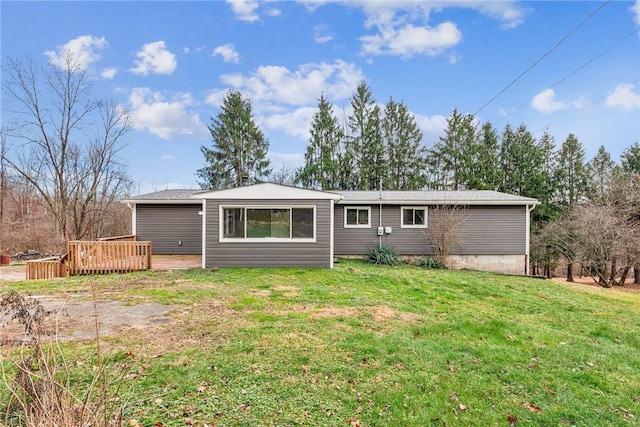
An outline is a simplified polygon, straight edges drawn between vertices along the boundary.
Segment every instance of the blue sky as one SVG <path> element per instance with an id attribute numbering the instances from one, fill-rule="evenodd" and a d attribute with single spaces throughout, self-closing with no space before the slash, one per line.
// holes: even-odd
<path id="1" fill-rule="evenodd" d="M 349 100 L 359 80 L 366 80 L 380 105 L 391 99 L 405 101 L 424 133 L 424 144 L 430 148 L 442 133 L 448 115 L 455 108 L 464 113 L 475 113 L 480 122 L 492 121 L 501 132 L 507 122 L 514 126 L 524 123 L 537 138 L 546 128 L 560 145 L 570 132 L 578 136 L 590 159 L 602 143 L 617 160 L 622 151 L 640 138 L 640 1 L 445 1 L 431 2 L 377 1 L 241 1 L 183 2 L 0 2 L 2 58 L 29 56 L 43 63 L 57 60 L 64 49 L 72 51 L 94 77 L 94 97 L 118 102 L 129 110 L 135 126 L 123 155 L 136 186 L 134 193 L 178 187 L 197 187 L 196 170 L 205 164 L 199 147 L 212 143 L 206 126 L 219 111 L 219 103 L 228 89 L 235 88 L 251 99 L 255 119 L 270 142 L 270 156 L 273 168 L 301 166 L 308 137 L 309 123 L 321 92 L 335 105 L 340 118 L 349 114 Z M 517 81 L 492 101 L 507 86 L 524 73 Z"/>

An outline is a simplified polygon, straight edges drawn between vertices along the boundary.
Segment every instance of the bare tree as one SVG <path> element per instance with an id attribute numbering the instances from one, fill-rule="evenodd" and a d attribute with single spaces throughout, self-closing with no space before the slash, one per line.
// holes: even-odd
<path id="1" fill-rule="evenodd" d="M 626 217 L 619 215 L 614 206 L 584 205 L 573 208 L 568 218 L 575 227 L 576 237 L 579 244 L 579 257 L 580 261 L 594 281 L 604 287 L 610 287 L 614 285 L 623 285 L 631 268 L 640 261 L 640 250 L 637 246 L 637 242 L 640 241 L 640 223 L 629 221 Z"/>
<path id="2" fill-rule="evenodd" d="M 267 181 L 274 183 L 291 186 L 295 185 L 296 173 L 294 169 L 287 165 L 283 161 L 283 163 L 280 169 L 272 169 Z"/>
<path id="3" fill-rule="evenodd" d="M 429 207 L 428 214 L 428 227 L 424 232 L 424 236 L 431 246 L 434 256 L 438 261 L 444 265 L 449 266 L 450 256 L 458 248 L 462 245 L 463 239 L 462 226 L 468 217 L 467 208 L 461 205 L 446 203 Z"/>
<path id="4" fill-rule="evenodd" d="M 132 126 L 126 110 L 118 105 L 93 99 L 91 95 L 91 79 L 86 69 L 71 54 L 66 53 L 63 67 L 50 63 L 42 70 L 31 60 L 9 59 L 3 66 L 6 77 L 3 81 L 3 101 L 13 120 L 7 129 L 8 149 L 2 156 L 3 161 L 14 173 L 31 186 L 50 212 L 58 236 L 64 239 L 98 238 L 106 214 L 112 205 L 129 189 L 131 184 L 119 155 L 124 146 L 125 136 Z"/>

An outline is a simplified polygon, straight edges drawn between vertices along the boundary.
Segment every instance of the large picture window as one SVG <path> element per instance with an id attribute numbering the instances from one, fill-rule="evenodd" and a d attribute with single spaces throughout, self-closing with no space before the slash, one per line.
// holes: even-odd
<path id="1" fill-rule="evenodd" d="M 371 208 L 367 206 L 368 207 L 345 207 L 345 213 L 344 224 L 345 228 L 370 228 L 370 218 Z"/>
<path id="2" fill-rule="evenodd" d="M 401 212 L 401 227 L 406 228 L 427 228 L 427 207 L 402 207 Z"/>
<path id="3" fill-rule="evenodd" d="M 269 239 L 288 240 L 303 239 L 307 240 L 315 238 L 315 207 L 221 207 L 222 228 L 222 239 L 254 240 Z"/>

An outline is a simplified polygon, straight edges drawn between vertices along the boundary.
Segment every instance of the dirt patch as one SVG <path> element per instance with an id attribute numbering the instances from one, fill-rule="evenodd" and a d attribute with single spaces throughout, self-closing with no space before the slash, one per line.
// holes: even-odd
<path id="1" fill-rule="evenodd" d="M 385 306 L 349 307 L 342 307 L 326 306 L 321 308 L 297 307 L 290 311 L 308 314 L 311 319 L 331 318 L 344 317 L 355 318 L 363 315 L 367 315 L 372 317 L 374 321 L 381 322 L 391 320 L 399 320 L 405 322 L 412 322 L 419 319 L 418 315 L 410 313 L 405 313 L 397 311 Z"/>
<path id="2" fill-rule="evenodd" d="M 56 336 L 59 341 L 90 340 L 97 338 L 95 324 L 97 318 L 99 335 L 102 337 L 115 335 L 133 329 L 146 329 L 169 323 L 171 319 L 169 314 L 176 307 L 154 303 L 146 304 L 130 305 L 117 301 L 97 301 L 95 305 L 93 301 L 78 301 L 38 298 L 44 308 L 55 313 L 50 320 L 51 332 L 57 330 Z M 24 331 L 13 323 L 1 329 L 0 336 L 3 340 L 19 340 Z"/>
<path id="3" fill-rule="evenodd" d="M 584 276 L 580 277 L 574 277 L 574 284 L 596 287 L 602 289 L 608 289 L 624 291 L 631 292 L 640 292 L 640 284 L 633 284 L 633 277 L 627 279 L 626 283 L 622 286 L 613 286 L 610 288 L 605 288 L 599 285 L 590 277 Z M 557 277 L 551 279 L 559 283 L 568 284 L 565 278 Z"/>
<path id="4" fill-rule="evenodd" d="M 7 266 L 0 266 L 0 282 L 9 282 L 22 281 L 26 279 L 26 268 L 24 264 L 14 264 Z"/>

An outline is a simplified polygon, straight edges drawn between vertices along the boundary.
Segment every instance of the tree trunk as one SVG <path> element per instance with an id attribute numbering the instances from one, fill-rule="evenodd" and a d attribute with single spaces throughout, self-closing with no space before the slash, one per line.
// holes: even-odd
<path id="1" fill-rule="evenodd" d="M 634 267 L 634 284 L 640 284 L 640 264 L 636 264 Z"/>
<path id="2" fill-rule="evenodd" d="M 574 282 L 572 267 L 573 267 L 573 262 L 572 262 L 567 259 L 567 274 L 566 281 L 569 282 Z"/>
<path id="3" fill-rule="evenodd" d="M 614 284 L 617 284 L 621 286 L 624 286 L 630 270 L 630 267 L 625 267 L 622 272 L 620 279 L 620 280 L 618 283 L 614 282 Z"/>
<path id="4" fill-rule="evenodd" d="M 614 284 L 616 283 L 617 262 L 617 261 L 618 260 L 614 257 L 611 262 L 611 267 L 609 277 L 609 283 Z"/>

